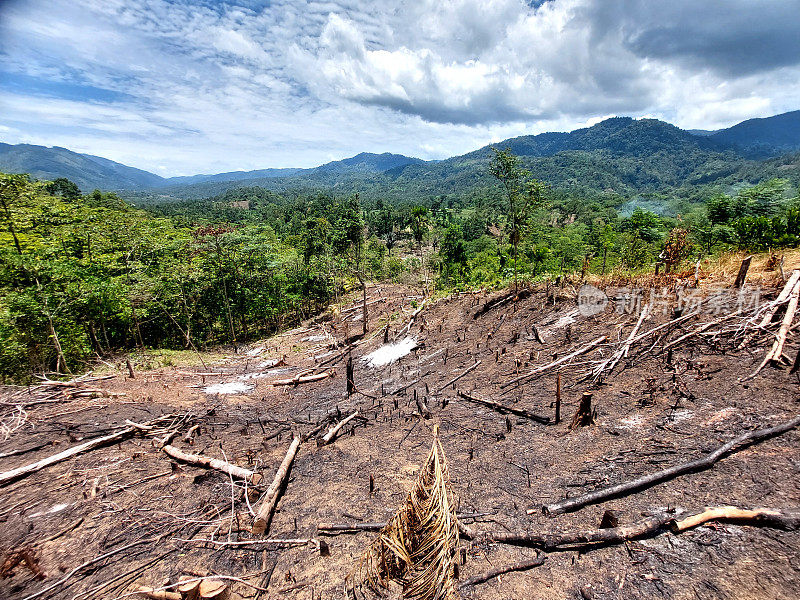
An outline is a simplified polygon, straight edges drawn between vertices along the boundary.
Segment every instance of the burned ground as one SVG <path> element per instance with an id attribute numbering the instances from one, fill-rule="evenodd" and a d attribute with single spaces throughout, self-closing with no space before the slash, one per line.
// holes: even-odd
<path id="1" fill-rule="evenodd" d="M 264 473 L 268 485 L 295 432 L 304 435 L 360 410 L 332 445 L 318 446 L 312 437 L 301 444 L 266 539 L 322 539 L 330 547 L 328 556 L 314 543 L 230 544 L 260 538 L 249 533 L 252 520 L 242 485 L 223 473 L 171 462 L 148 431 L 45 468 L 4 486 L 0 496 L 0 543 L 6 552 L 0 572 L 0 596 L 12 599 L 55 598 L 120 598 L 143 586 L 160 587 L 186 573 L 229 575 L 235 597 L 344 598 L 344 580 L 376 534 L 369 532 L 319 535 L 319 522 L 385 522 L 402 502 L 431 446 L 433 423 L 438 423 L 461 519 L 478 533 L 476 540 L 461 542 L 467 551 L 461 579 L 535 555 L 535 550 L 495 543 L 479 534 L 490 532 L 550 533 L 597 528 L 606 509 L 614 510 L 622 524 L 650 515 L 696 512 L 707 506 L 796 507 L 800 502 L 798 431 L 791 431 L 728 456 L 708 470 L 676 478 L 638 492 L 554 517 L 542 515 L 541 505 L 697 458 L 745 431 L 785 422 L 800 413 L 796 376 L 770 366 L 750 381 L 740 381 L 757 367 L 773 339 L 777 323 L 740 348 L 742 318 L 732 319 L 661 353 L 664 344 L 723 314 L 701 314 L 636 343 L 611 375 L 596 383 L 583 379 L 589 369 L 620 347 L 639 315 L 616 312 L 613 301 L 600 315 L 584 316 L 577 308 L 575 286 L 540 286 L 522 297 L 479 310 L 502 293 L 468 293 L 428 302 L 402 286 L 370 287 L 369 332 L 351 347 L 357 393 L 347 396 L 343 340 L 361 332 L 359 301 L 202 368 L 137 371 L 131 380 L 126 370 L 70 387 L 6 388 L 2 397 L 7 439 L 0 444 L 4 472 L 85 441 L 169 413 L 180 432 L 173 445 Z M 465 598 L 795 598 L 800 585 L 800 532 L 716 523 L 676 535 L 666 532 L 608 547 L 549 552 L 543 565 L 461 590 Z M 457 391 L 552 418 L 557 374 L 561 376 L 562 422 L 547 425 L 466 402 Z M 371 366 L 363 358 L 383 345 L 386 325 L 391 339 L 415 339 L 416 348 L 387 365 Z M 609 338 L 597 348 L 517 385 L 505 385 L 512 379 L 582 347 L 603 334 Z M 591 390 L 596 424 L 570 431 L 569 425 L 583 391 Z M 334 371 L 333 377 L 298 385 L 274 386 L 271 382 L 313 369 Z M 671 300 L 642 323 L 643 332 L 673 319 L 674 293 Z M 770 279 L 761 299 L 777 296 L 781 283 Z M 800 340 L 790 334 L 785 353 L 794 357 Z M 64 393 L 88 387 L 103 391 L 69 398 Z M 454 384 L 445 384 L 481 361 Z M 190 444 L 183 437 L 196 424 Z"/>

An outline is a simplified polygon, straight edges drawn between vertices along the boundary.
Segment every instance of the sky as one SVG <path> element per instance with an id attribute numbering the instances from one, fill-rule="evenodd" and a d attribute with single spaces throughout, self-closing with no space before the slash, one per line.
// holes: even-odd
<path id="1" fill-rule="evenodd" d="M 0 0 L 0 141 L 60 146 L 105 157 L 166 176 L 278 167 L 310 167 L 364 152 L 392 152 L 428 159 L 447 158 L 514 136 L 587 127 L 609 116 L 656 117 L 688 129 L 712 129 L 800 108 L 800 0 L 335 0 L 320 2 L 297 0 L 142 0 Z"/>

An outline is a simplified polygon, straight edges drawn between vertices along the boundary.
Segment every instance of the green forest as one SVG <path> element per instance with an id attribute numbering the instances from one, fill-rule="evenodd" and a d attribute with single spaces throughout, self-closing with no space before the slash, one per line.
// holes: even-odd
<path id="1" fill-rule="evenodd" d="M 366 281 L 391 280 L 428 285 L 428 292 L 500 286 L 574 273 L 638 273 L 662 262 L 667 270 L 680 268 L 681 263 L 730 249 L 764 250 L 800 245 L 800 197 L 788 180 L 770 179 L 728 194 L 710 188 L 682 205 L 686 210 L 668 218 L 639 207 L 625 212 L 627 198 L 583 195 L 547 187 L 508 150 L 493 150 L 485 182 L 458 196 L 425 196 L 414 202 L 327 193 L 277 192 L 258 187 L 239 187 L 207 199 L 136 208 L 113 193 L 95 191 L 84 195 L 70 180 L 36 181 L 25 175 L 0 174 L 0 379 L 21 382 L 38 373 L 69 373 L 83 370 L 91 361 L 121 352 L 154 348 L 201 349 L 220 344 L 237 345 L 287 327 L 319 312 L 343 293 L 361 287 Z"/>

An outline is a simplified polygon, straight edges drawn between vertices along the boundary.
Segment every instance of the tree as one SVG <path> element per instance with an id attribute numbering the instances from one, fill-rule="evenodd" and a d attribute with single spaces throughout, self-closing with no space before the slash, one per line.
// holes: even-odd
<path id="1" fill-rule="evenodd" d="M 500 150 L 496 148 L 492 148 L 493 155 L 490 162 L 490 174 L 501 183 L 507 203 L 507 211 L 506 216 L 510 225 L 509 240 L 513 248 L 514 279 L 515 291 L 518 291 L 518 249 L 523 233 L 522 229 L 532 208 L 541 206 L 544 201 L 545 186 L 541 181 L 533 179 L 529 171 L 521 167 L 519 158 L 509 150 Z"/>
<path id="2" fill-rule="evenodd" d="M 412 205 L 409 211 L 409 217 L 412 234 L 420 249 L 420 254 L 422 254 L 421 248 L 423 237 L 428 230 L 429 222 L 429 212 L 426 207 L 419 205 Z"/>

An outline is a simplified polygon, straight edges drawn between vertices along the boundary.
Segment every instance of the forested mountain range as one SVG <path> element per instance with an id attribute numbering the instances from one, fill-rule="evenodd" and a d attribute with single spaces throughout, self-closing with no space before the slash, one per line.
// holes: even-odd
<path id="1" fill-rule="evenodd" d="M 767 118 L 752 119 L 719 131 L 686 131 L 659 120 L 618 117 L 566 133 L 546 133 L 508 139 L 495 145 L 512 150 L 537 177 L 559 190 L 587 196 L 609 193 L 625 197 L 643 193 L 656 193 L 710 184 L 733 185 L 778 177 L 800 180 L 800 148 L 800 110 Z M 40 179 L 67 177 L 85 191 L 95 188 L 123 190 L 122 196 L 139 203 L 161 203 L 173 200 L 210 197 L 240 186 L 258 186 L 277 192 L 318 190 L 339 193 L 360 192 L 364 197 L 403 201 L 419 197 L 464 195 L 491 183 L 486 168 L 490 156 L 489 146 L 441 161 L 428 161 L 395 154 L 362 154 L 309 169 L 270 169 L 166 178 L 98 157 L 75 153 L 63 148 L 0 144 L 0 172 L 27 172 Z"/>

